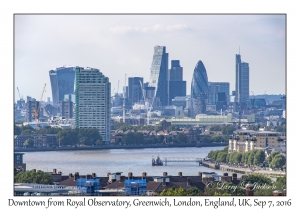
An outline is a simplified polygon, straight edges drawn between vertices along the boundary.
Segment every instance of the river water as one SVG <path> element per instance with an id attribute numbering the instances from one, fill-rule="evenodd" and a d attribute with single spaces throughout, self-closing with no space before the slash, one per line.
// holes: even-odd
<path id="1" fill-rule="evenodd" d="M 57 151 L 33 152 L 26 152 L 22 159 L 26 165 L 27 170 L 36 169 L 50 172 L 54 169 L 61 171 L 63 175 L 66 175 L 77 172 L 82 175 L 96 173 L 97 176 L 107 176 L 108 172 L 112 173 L 117 172 L 124 172 L 121 174 L 127 176 L 128 172 L 132 172 L 134 176 L 141 176 L 144 171 L 150 176 L 162 176 L 164 171 L 170 175 L 177 176 L 179 171 L 185 176 L 197 176 L 199 171 L 204 172 L 215 172 L 221 175 L 222 171 L 212 169 L 200 166 L 195 162 L 170 162 L 166 165 L 160 166 L 151 166 L 152 157 L 159 155 L 162 160 L 166 157 L 197 158 L 204 158 L 212 150 L 220 150 L 225 147 L 204 147 L 200 148 L 196 147 L 188 147 L 186 148 L 156 148 L 134 149 L 118 149 L 96 150 Z"/>

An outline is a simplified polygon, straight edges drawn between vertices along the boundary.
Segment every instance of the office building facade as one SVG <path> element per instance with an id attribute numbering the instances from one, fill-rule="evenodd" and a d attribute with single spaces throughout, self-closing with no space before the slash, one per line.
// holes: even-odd
<path id="1" fill-rule="evenodd" d="M 129 77 L 128 80 L 128 93 L 129 103 L 132 105 L 136 104 L 134 103 L 139 103 L 143 96 L 142 89 L 143 82 L 143 78 L 141 77 Z"/>
<path id="2" fill-rule="evenodd" d="M 166 53 L 166 47 L 164 46 L 155 46 L 154 48 L 154 52 L 153 59 L 150 71 L 151 71 L 149 85 L 149 87 L 154 87 L 155 89 L 154 94 L 155 100 L 158 100 L 161 105 L 162 106 L 166 106 L 168 103 L 168 53 Z"/>
<path id="3" fill-rule="evenodd" d="M 229 103 L 230 101 L 230 84 L 227 82 L 208 82 L 208 99 L 207 97 L 208 104 L 212 105 L 216 105 L 218 101 L 218 93 L 222 93 L 221 92 L 225 93 L 226 97 L 226 102 Z"/>
<path id="4" fill-rule="evenodd" d="M 74 92 L 74 87 L 75 71 L 75 67 L 67 67 L 63 66 L 65 67 L 60 67 L 49 71 L 50 80 L 52 92 L 53 106 L 58 106 L 60 101 L 64 101 L 64 95 L 69 94 L 73 94 Z"/>
<path id="5" fill-rule="evenodd" d="M 171 69 L 168 70 L 168 97 L 169 95 L 168 103 L 169 105 L 172 104 L 172 99 L 173 99 L 178 96 L 186 96 L 186 81 L 183 81 L 183 69 L 180 65 L 180 61 L 178 60 L 172 60 L 171 63 Z"/>
<path id="6" fill-rule="evenodd" d="M 239 103 L 243 103 L 246 104 L 249 100 L 249 63 L 243 62 L 241 60 L 241 56 L 240 54 L 236 54 L 236 79 L 235 102 Z"/>
<path id="7" fill-rule="evenodd" d="M 102 141 L 107 145 L 110 141 L 110 121 L 111 105 L 110 101 L 111 97 L 111 85 L 108 78 L 101 73 L 99 69 L 89 68 L 75 67 L 76 76 L 75 89 L 76 106 L 75 111 L 75 122 L 76 128 L 97 128 L 99 132 L 102 137 Z"/>

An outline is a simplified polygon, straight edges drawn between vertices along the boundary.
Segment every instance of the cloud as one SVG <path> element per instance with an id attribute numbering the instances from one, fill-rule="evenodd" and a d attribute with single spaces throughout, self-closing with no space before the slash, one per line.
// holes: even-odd
<path id="1" fill-rule="evenodd" d="M 192 28 L 184 24 L 179 24 L 164 26 L 160 24 L 155 24 L 155 25 L 148 27 L 139 27 L 121 26 L 115 27 L 108 29 L 113 33 L 118 34 L 122 34 L 134 32 L 138 33 L 157 32 L 169 32 L 180 31 L 189 30 Z"/>

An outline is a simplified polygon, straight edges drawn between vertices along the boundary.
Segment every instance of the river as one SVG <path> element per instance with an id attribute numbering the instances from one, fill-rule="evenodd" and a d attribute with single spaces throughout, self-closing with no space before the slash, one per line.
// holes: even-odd
<path id="1" fill-rule="evenodd" d="M 128 172 L 132 172 L 134 176 L 141 176 L 144 171 L 150 176 L 162 176 L 164 171 L 170 175 L 177 176 L 179 171 L 185 176 L 197 176 L 199 171 L 204 172 L 215 172 L 221 175 L 222 171 L 212 169 L 200 166 L 195 162 L 171 162 L 166 165 L 160 166 L 151 166 L 152 157 L 159 155 L 163 161 L 165 157 L 198 158 L 204 158 L 212 150 L 220 150 L 225 147 L 188 147 L 184 148 L 180 148 L 156 148 L 134 149 L 118 149 L 96 150 L 84 150 L 62 151 L 27 152 L 26 151 L 23 160 L 26 165 L 27 170 L 36 169 L 50 172 L 54 169 L 61 171 L 63 175 L 67 175 L 70 173 L 78 172 L 82 175 L 96 173 L 97 176 L 107 176 L 108 172 L 112 173 L 117 172 L 124 172 L 121 174 L 127 176 Z"/>

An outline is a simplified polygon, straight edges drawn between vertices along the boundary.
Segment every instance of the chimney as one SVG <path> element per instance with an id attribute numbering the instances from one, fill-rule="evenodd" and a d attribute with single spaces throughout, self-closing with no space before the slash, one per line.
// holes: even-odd
<path id="1" fill-rule="evenodd" d="M 167 178 L 163 177 L 163 186 L 166 186 L 166 179 Z"/>
<path id="2" fill-rule="evenodd" d="M 163 176 L 167 176 L 167 172 L 163 172 Z"/>
<path id="3" fill-rule="evenodd" d="M 55 169 L 53 169 L 53 174 L 57 174 L 57 170 Z"/>
<path id="4" fill-rule="evenodd" d="M 96 173 L 92 173 L 92 178 L 96 178 Z"/>
<path id="5" fill-rule="evenodd" d="M 72 178 L 73 176 L 73 174 L 71 173 L 69 173 L 69 178 Z"/>
<path id="6" fill-rule="evenodd" d="M 191 180 L 190 182 L 190 177 L 188 177 L 187 180 L 187 186 L 190 186 Z"/>
<path id="7" fill-rule="evenodd" d="M 178 176 L 182 177 L 182 172 L 178 172 Z"/>
<path id="8" fill-rule="evenodd" d="M 32 169 L 33 172 L 36 172 L 36 169 Z"/>
<path id="9" fill-rule="evenodd" d="M 133 175 L 132 172 L 129 172 L 128 175 L 128 179 L 132 179 Z"/>
<path id="10" fill-rule="evenodd" d="M 107 174 L 107 176 L 108 178 L 111 174 L 109 171 Z"/>
<path id="11" fill-rule="evenodd" d="M 77 180 L 79 177 L 79 172 L 75 172 L 74 175 L 74 180 Z"/>
<path id="12" fill-rule="evenodd" d="M 254 185 L 252 184 L 248 184 L 250 183 L 246 184 L 246 196 L 254 196 Z"/>
<path id="13" fill-rule="evenodd" d="M 146 178 L 147 174 L 146 172 L 143 172 L 142 175 L 143 178 Z"/>
<path id="14" fill-rule="evenodd" d="M 203 172 L 198 172 L 198 176 L 200 176 L 202 180 L 202 173 Z"/>
<path id="15" fill-rule="evenodd" d="M 62 172 L 60 171 L 58 171 L 58 174 L 62 175 Z"/>
<path id="16" fill-rule="evenodd" d="M 273 192 L 273 196 L 282 196 L 282 194 L 283 196 L 282 191 L 278 190 L 274 191 Z"/>

